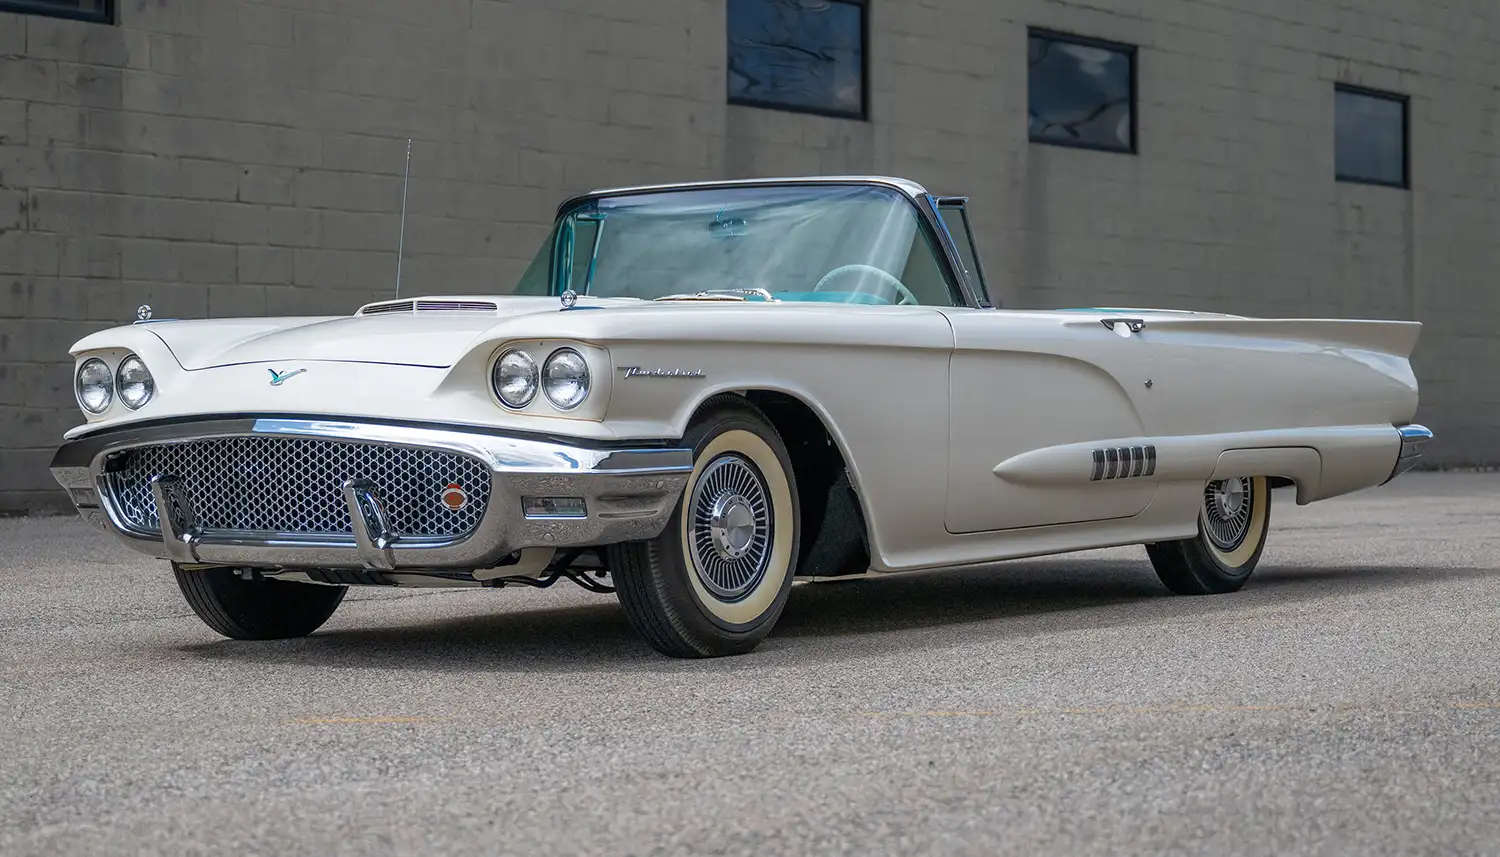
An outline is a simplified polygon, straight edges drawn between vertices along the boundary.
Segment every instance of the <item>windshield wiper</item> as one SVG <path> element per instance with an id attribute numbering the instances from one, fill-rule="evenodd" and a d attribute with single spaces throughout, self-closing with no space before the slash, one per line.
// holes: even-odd
<path id="1" fill-rule="evenodd" d="M 733 289 L 715 289 L 705 290 L 694 293 L 684 293 L 661 296 L 653 299 L 655 301 L 665 301 L 669 300 L 748 301 L 747 295 L 755 295 L 761 297 L 767 302 L 781 302 L 767 290 L 763 288 L 737 288 Z"/>

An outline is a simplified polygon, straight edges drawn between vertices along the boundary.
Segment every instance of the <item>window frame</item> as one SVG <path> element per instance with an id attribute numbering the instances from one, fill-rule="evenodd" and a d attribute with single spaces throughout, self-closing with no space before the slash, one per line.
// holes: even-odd
<path id="1" fill-rule="evenodd" d="M 983 264 L 973 230 L 968 208 L 969 200 L 968 196 L 954 196 L 934 197 L 929 195 L 929 202 L 943 231 L 954 249 L 956 258 L 952 261 L 968 280 L 973 297 L 980 308 L 993 308 L 997 306 L 992 297 L 984 273 Z M 955 211 L 959 214 L 964 231 L 964 239 L 967 243 L 976 270 L 969 271 L 958 237 L 943 217 L 943 211 Z"/>
<path id="2" fill-rule="evenodd" d="M 1028 61 L 1027 76 L 1028 100 L 1026 114 L 1028 129 L 1028 142 L 1036 144 L 1135 156 L 1140 154 L 1139 123 L 1139 46 L 1042 27 L 1027 27 L 1027 55 L 1029 60 L 1030 41 L 1038 39 L 1101 49 L 1125 55 L 1129 61 L 1129 89 L 1130 139 L 1127 147 L 1101 145 L 1087 142 L 1039 137 L 1030 129 L 1031 119 L 1030 88 L 1033 72 Z"/>
<path id="3" fill-rule="evenodd" d="M 83 11 L 53 5 L 44 0 L 0 0 L 0 12 L 48 17 L 112 25 L 117 23 L 118 0 L 102 0 L 102 10 L 98 12 Z"/>
<path id="4" fill-rule="evenodd" d="M 725 40 L 726 50 L 726 103 L 730 105 L 859 121 L 870 121 L 870 25 L 871 3 L 867 0 L 829 0 L 834 3 L 856 7 L 860 13 L 860 106 L 858 111 L 843 111 L 834 109 L 785 104 L 781 102 L 733 95 L 729 90 L 731 72 L 727 60 L 730 43 L 730 35 L 726 18 Z M 726 0 L 726 13 L 730 0 Z"/>
<path id="5" fill-rule="evenodd" d="M 1334 125 L 1334 172 L 1335 182 L 1411 190 L 1411 99 L 1409 95 L 1352 84 L 1335 82 Z M 1337 154 L 1338 142 L 1337 107 L 1337 95 L 1342 93 L 1397 103 L 1401 108 L 1401 179 L 1395 182 L 1358 176 L 1347 175 L 1339 171 Z"/>
<path id="6" fill-rule="evenodd" d="M 871 187 L 894 193 L 913 209 L 918 220 L 918 229 L 932 252 L 950 296 L 950 308 L 990 309 L 996 306 L 986 295 L 980 295 L 966 276 L 963 263 L 937 208 L 936 199 L 929 193 L 915 198 L 899 185 L 877 178 L 821 178 L 814 180 L 759 179 L 633 187 L 593 191 L 564 200 L 557 208 L 551 228 L 544 244 L 516 284 L 523 282 L 545 249 L 548 260 L 547 295 L 553 297 L 559 296 L 556 263 L 563 221 L 591 203 L 634 196 L 648 196 L 685 191 L 796 187 Z"/>

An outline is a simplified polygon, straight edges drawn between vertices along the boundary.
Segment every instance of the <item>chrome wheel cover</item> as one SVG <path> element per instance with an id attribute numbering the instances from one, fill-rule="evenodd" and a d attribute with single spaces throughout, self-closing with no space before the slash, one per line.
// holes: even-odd
<path id="1" fill-rule="evenodd" d="M 693 566 L 700 582 L 714 595 L 727 601 L 736 600 L 750 594 L 765 576 L 770 559 L 773 530 L 769 493 L 759 471 L 746 459 L 732 453 L 716 458 L 704 469 L 695 486 L 689 506 L 691 516 L 689 530 Z"/>
<path id="2" fill-rule="evenodd" d="M 1239 548 L 1249 533 L 1252 508 L 1255 500 L 1252 480 L 1246 476 L 1207 483 L 1205 489 L 1204 504 L 1202 514 L 1203 530 L 1213 545 L 1223 551 L 1230 552 Z"/>

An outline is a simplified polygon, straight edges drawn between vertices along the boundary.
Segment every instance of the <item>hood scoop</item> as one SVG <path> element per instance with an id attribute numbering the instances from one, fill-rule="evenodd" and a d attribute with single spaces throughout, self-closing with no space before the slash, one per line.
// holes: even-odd
<path id="1" fill-rule="evenodd" d="M 356 315 L 367 316 L 382 314 L 461 313 L 483 313 L 492 314 L 498 311 L 498 306 L 495 302 L 470 300 L 407 300 L 375 303 L 363 306 Z"/>

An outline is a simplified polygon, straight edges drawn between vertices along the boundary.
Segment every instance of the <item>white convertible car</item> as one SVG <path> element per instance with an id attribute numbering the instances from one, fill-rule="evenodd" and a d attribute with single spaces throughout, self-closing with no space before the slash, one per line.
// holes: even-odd
<path id="1" fill-rule="evenodd" d="M 1143 544 L 1164 586 L 1180 594 L 1228 593 L 1245 585 L 1266 544 L 1273 488 L 1293 487 L 1299 505 L 1381 485 L 1411 467 L 1432 433 L 1413 423 L 1419 391 L 1408 359 L 1421 326 L 1397 321 L 1259 319 L 1209 313 L 1137 309 L 1006 310 L 993 305 L 961 198 L 936 198 L 909 180 L 861 177 L 722 182 L 595 191 L 562 204 L 550 236 L 520 282 L 481 296 L 434 296 L 370 303 L 349 316 L 140 322 L 99 332 L 73 345 L 77 399 L 87 423 L 68 432 L 51 468 L 80 511 L 135 550 L 170 562 L 185 599 L 212 629 L 236 640 L 309 635 L 330 617 L 350 586 L 545 586 L 564 578 L 618 597 L 638 634 L 666 656 L 699 657 L 749 652 L 772 631 L 794 581 L 972 565 L 1109 546 Z"/>

